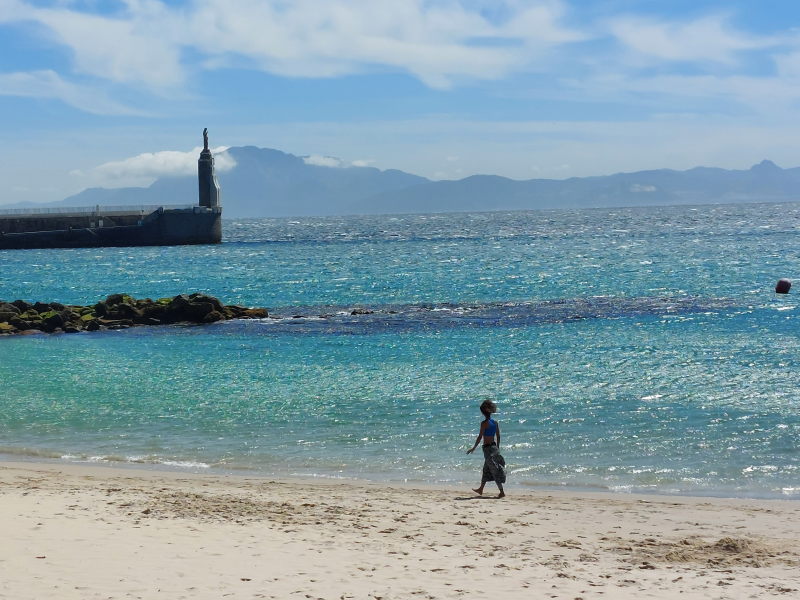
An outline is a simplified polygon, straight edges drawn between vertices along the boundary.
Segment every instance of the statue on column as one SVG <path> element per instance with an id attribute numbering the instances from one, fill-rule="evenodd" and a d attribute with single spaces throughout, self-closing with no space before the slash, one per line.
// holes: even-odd
<path id="1" fill-rule="evenodd" d="M 214 170 L 214 158 L 209 148 L 208 137 L 208 128 L 203 128 L 203 135 L 204 147 L 200 154 L 198 161 L 199 205 L 207 208 L 218 209 L 220 206 L 220 191 Z"/>

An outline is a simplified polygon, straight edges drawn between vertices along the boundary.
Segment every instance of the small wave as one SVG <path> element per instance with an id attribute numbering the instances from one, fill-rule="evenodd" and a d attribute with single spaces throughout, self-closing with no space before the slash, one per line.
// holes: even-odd
<path id="1" fill-rule="evenodd" d="M 291 477 L 303 478 L 322 479 L 345 480 L 355 479 L 355 476 L 350 477 L 340 474 L 331 474 L 311 472 L 292 472 L 288 474 Z"/>
<path id="2" fill-rule="evenodd" d="M 779 469 L 779 467 L 774 465 L 752 465 L 743 469 L 742 472 L 743 474 L 756 473 L 766 473 L 777 472 Z"/>
<path id="3" fill-rule="evenodd" d="M 180 468 L 201 469 L 210 469 L 212 466 L 206 463 L 191 461 L 178 461 L 164 460 L 157 463 L 167 466 Z"/>
<path id="4" fill-rule="evenodd" d="M 23 447 L 10 447 L 0 446 L 0 455 L 16 457 L 41 458 L 58 459 L 62 457 L 61 453 L 45 449 L 38 449 Z"/>
<path id="5" fill-rule="evenodd" d="M 65 454 L 54 457 L 65 461 L 83 463 L 93 463 L 116 464 L 114 463 L 160 466 L 179 469 L 209 469 L 213 466 L 203 462 L 187 460 L 179 460 L 162 458 L 151 456 L 129 456 L 107 455 L 84 455 Z"/>
<path id="6" fill-rule="evenodd" d="M 58 460 L 77 463 L 134 464 L 159 465 L 170 468 L 185 469 L 209 469 L 213 466 L 200 461 L 168 459 L 150 456 L 90 455 L 58 452 L 50 449 L 40 449 L 24 447 L 12 447 L 0 446 L 0 456 L 18 459 L 28 459 L 32 460 L 39 459 Z"/>
<path id="7" fill-rule="evenodd" d="M 524 487 L 541 488 L 545 489 L 549 488 L 553 489 L 554 488 L 559 489 L 559 488 L 590 491 L 612 491 L 611 487 L 606 485 L 590 483 L 573 483 L 562 481 L 554 481 L 550 482 L 544 481 L 535 481 L 527 480 L 519 483 L 520 486 Z"/>

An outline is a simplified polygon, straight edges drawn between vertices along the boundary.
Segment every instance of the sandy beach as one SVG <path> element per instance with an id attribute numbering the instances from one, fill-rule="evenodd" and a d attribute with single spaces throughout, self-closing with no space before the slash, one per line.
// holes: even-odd
<path id="1" fill-rule="evenodd" d="M 476 496 L 467 489 L 430 488 L 366 483 L 274 480 L 56 464 L 0 463 L 0 520 L 3 532 L 0 554 L 0 597 L 12 599 L 221 598 L 339 599 L 456 598 L 477 594 L 508 598 L 726 598 L 800 597 L 800 503 L 792 501 L 742 500 L 523 491 L 512 486 L 505 500 Z"/>

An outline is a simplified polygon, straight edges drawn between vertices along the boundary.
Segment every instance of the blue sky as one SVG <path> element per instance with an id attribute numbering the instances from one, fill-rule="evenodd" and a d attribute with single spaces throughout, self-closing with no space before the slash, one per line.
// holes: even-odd
<path id="1" fill-rule="evenodd" d="M 800 94 L 800 4 L 795 1 L 467 0 L 0 0 L 0 173 L 7 191 L 0 203 L 59 200 L 89 186 L 147 185 L 158 175 L 193 171 L 203 128 L 208 126 L 212 147 L 251 145 L 281 149 L 323 164 L 397 168 L 436 179 L 455 179 L 482 172 L 522 179 L 585 176 L 663 167 L 683 169 L 701 165 L 743 169 L 767 157 L 785 167 L 800 166 L 800 129 L 796 117 Z M 221 157 L 220 170 L 232 167 Z"/>

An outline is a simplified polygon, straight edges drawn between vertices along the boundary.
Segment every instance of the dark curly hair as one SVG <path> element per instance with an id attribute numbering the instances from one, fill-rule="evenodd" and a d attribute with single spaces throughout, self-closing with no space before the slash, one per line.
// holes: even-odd
<path id="1" fill-rule="evenodd" d="M 480 410 L 487 419 L 490 415 L 497 412 L 497 408 L 496 404 L 492 401 L 487 399 L 480 406 Z"/>

